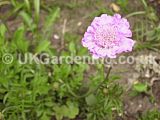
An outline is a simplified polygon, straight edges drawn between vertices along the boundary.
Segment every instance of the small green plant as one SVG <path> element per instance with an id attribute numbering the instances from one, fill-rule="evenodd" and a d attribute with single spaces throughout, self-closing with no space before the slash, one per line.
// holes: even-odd
<path id="1" fill-rule="evenodd" d="M 143 92 L 147 92 L 148 86 L 146 83 L 137 83 L 133 85 L 133 89 L 136 91 L 140 93 Z"/>
<path id="2" fill-rule="evenodd" d="M 134 96 L 135 96 L 139 95 L 143 93 L 148 94 L 149 88 L 148 84 L 146 83 L 142 83 L 138 82 L 134 84 L 133 83 L 131 94 L 129 95 Z"/>
<path id="3" fill-rule="evenodd" d="M 136 49 L 138 50 L 151 49 L 149 50 L 159 51 L 159 26 L 158 22 L 159 18 L 157 16 L 155 9 L 153 9 L 153 7 L 147 4 L 146 0 L 141 0 L 142 5 L 143 3 L 144 11 L 140 11 L 134 12 L 126 16 L 129 17 L 137 15 L 143 15 L 143 17 L 142 16 L 138 16 L 136 17 L 136 21 L 134 30 L 135 36 L 134 36 L 137 41 L 137 44 Z M 143 22 L 142 21 L 143 18 Z"/>
<path id="4" fill-rule="evenodd" d="M 148 111 L 141 116 L 140 116 L 139 120 L 159 120 L 160 118 L 160 110 L 159 112 L 156 108 L 155 110 L 152 110 Z"/>

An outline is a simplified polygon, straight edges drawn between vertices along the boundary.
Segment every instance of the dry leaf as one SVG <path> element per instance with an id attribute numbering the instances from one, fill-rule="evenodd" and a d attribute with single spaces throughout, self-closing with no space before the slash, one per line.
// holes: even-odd
<path id="1" fill-rule="evenodd" d="M 120 11 L 120 7 L 116 4 L 115 3 L 111 3 L 110 6 L 113 10 L 115 12 L 119 12 Z"/>

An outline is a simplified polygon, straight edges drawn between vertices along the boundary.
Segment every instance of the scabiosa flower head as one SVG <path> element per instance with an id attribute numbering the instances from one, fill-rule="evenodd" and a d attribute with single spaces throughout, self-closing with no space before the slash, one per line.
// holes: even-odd
<path id="1" fill-rule="evenodd" d="M 104 57 L 112 58 L 116 58 L 116 55 L 121 53 L 124 52 L 132 51 L 132 49 L 135 43 L 136 42 L 129 38 L 132 37 L 132 31 L 131 33 L 129 22 L 124 18 L 120 18 L 122 17 L 118 14 L 113 15 L 115 16 L 110 16 L 106 14 L 103 14 L 99 17 L 95 17 L 95 18 L 89 27 L 88 28 L 86 33 L 85 31 L 84 37 L 82 40 L 82 44 L 83 46 L 88 48 L 90 52 L 93 56 L 95 58 L 106 58 Z"/>

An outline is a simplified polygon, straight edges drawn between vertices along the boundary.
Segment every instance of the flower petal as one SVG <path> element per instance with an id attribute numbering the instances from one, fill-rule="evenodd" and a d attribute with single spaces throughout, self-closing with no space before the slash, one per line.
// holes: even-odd
<path id="1" fill-rule="evenodd" d="M 121 39 L 120 45 L 120 49 L 117 51 L 120 53 L 125 52 L 132 51 L 133 47 L 135 43 L 136 42 L 131 39 L 123 37 L 125 38 Z"/>
<path id="2" fill-rule="evenodd" d="M 95 18 L 91 24 L 91 26 L 89 26 L 86 33 L 85 34 L 83 39 L 82 40 L 82 45 L 85 47 L 87 47 L 95 59 L 96 58 L 103 58 L 107 57 L 112 58 L 116 58 L 116 55 L 121 54 L 119 53 L 125 52 L 132 51 L 132 49 L 135 43 L 136 42 L 131 39 L 126 37 L 132 37 L 132 31 L 130 30 L 130 26 L 128 21 L 124 18 L 122 18 L 120 14 L 115 14 L 114 16 L 110 16 L 106 14 L 103 14 L 99 17 L 95 17 Z"/>

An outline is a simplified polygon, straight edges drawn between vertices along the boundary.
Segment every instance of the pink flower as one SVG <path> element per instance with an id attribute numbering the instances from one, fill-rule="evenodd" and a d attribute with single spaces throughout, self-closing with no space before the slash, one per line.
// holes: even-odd
<path id="1" fill-rule="evenodd" d="M 131 33 L 129 22 L 124 18 L 120 18 L 122 17 L 118 14 L 113 15 L 115 16 L 110 16 L 106 14 L 103 14 L 99 17 L 95 17 L 95 18 L 89 27 L 88 28 L 86 33 L 85 31 L 84 37 L 82 40 L 82 44 L 83 46 L 88 48 L 90 52 L 93 56 L 95 58 L 106 58 L 104 57 L 112 58 L 116 58 L 116 55 L 121 53 L 124 52 L 132 51 L 132 49 L 135 43 L 136 42 L 129 38 L 132 37 L 132 31 Z"/>

